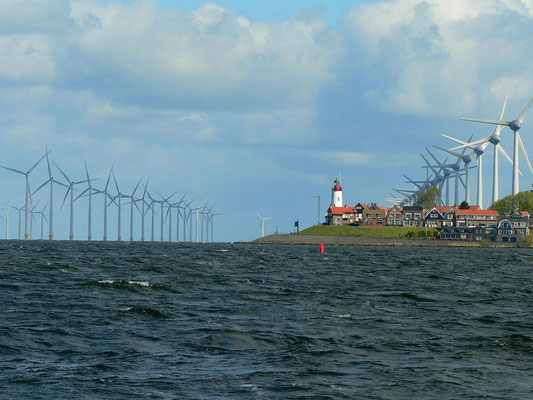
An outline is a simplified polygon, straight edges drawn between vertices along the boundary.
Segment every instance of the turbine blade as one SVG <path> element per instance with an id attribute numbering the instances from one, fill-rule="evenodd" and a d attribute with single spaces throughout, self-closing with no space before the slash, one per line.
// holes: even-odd
<path id="1" fill-rule="evenodd" d="M 524 145 L 519 132 L 517 132 L 519 144 L 523 153 L 523 154 L 525 157 L 531 172 L 533 175 L 533 168 L 531 164 L 530 160 Z"/>
<path id="2" fill-rule="evenodd" d="M 114 172 L 112 173 L 113 175 L 113 177 L 115 185 L 117 192 L 117 194 L 121 194 L 120 193 L 117 181 L 116 182 L 116 178 Z"/>
<path id="3" fill-rule="evenodd" d="M 257 211 L 256 214 L 257 214 L 259 218 L 263 219 L 263 218 Z"/>
<path id="4" fill-rule="evenodd" d="M 455 156 L 459 158 L 461 158 L 463 154 L 454 152 L 455 151 L 445 149 L 435 145 L 432 147 L 434 147 L 440 150 Z"/>
<path id="5" fill-rule="evenodd" d="M 19 170 L 14 169 L 2 166 L 0 166 L 0 168 L 2 168 L 8 170 L 24 175 L 26 175 L 25 173 Z"/>
<path id="6" fill-rule="evenodd" d="M 500 151 L 508 161 L 512 164 L 513 162 L 512 158 L 509 155 L 504 149 L 501 144 L 498 144 L 497 147 L 498 151 Z"/>
<path id="7" fill-rule="evenodd" d="M 138 188 L 138 187 L 140 184 L 143 178 L 142 176 L 135 187 L 134 191 L 132 192 L 132 196 L 134 195 Z"/>
<path id="8" fill-rule="evenodd" d="M 90 188 L 87 188 L 77 196 L 74 200 L 75 201 L 79 199 L 81 197 L 88 191 L 89 191 Z"/>
<path id="9" fill-rule="evenodd" d="M 34 168 L 36 168 L 39 163 L 47 156 L 50 151 L 46 151 L 44 155 L 32 166 L 33 167 L 29 169 L 27 173 L 29 174 Z"/>
<path id="10" fill-rule="evenodd" d="M 73 187 L 69 186 L 65 194 L 65 196 L 60 209 L 61 211 L 64 205 L 66 200 L 69 193 L 72 188 Z"/>
<path id="11" fill-rule="evenodd" d="M 473 142 L 467 143 L 463 145 L 457 146 L 450 149 L 452 151 L 462 149 L 468 147 L 473 148 L 471 147 L 475 147 L 478 145 L 485 143 L 490 142 L 490 137 L 486 137 L 486 138 L 481 139 Z M 500 128 L 503 126 L 499 126 Z"/>
<path id="12" fill-rule="evenodd" d="M 55 165 L 67 181 L 69 183 L 71 183 L 70 179 L 66 176 L 66 175 L 57 164 L 55 161 L 53 161 Z"/>
<path id="13" fill-rule="evenodd" d="M 105 189 L 103 190 L 107 191 L 108 187 L 112 172 L 113 172 L 113 167 L 112 167 L 109 172 L 105 187 Z"/>
<path id="14" fill-rule="evenodd" d="M 441 136 L 445 137 L 451 140 L 461 144 L 463 145 L 467 145 L 468 143 L 459 139 L 457 139 L 445 134 L 441 134 Z"/>
<path id="15" fill-rule="evenodd" d="M 527 106 L 525 108 L 519 116 L 518 118 L 517 118 L 520 123 L 523 123 L 528 113 L 528 112 L 533 105 L 533 99 L 531 99 Z"/>
<path id="16" fill-rule="evenodd" d="M 489 124 L 498 125 L 509 126 L 510 124 L 510 122 L 509 121 L 501 120 L 490 120 L 482 119 L 466 118 L 462 118 L 460 119 L 466 121 L 475 122 Z"/>
<path id="17" fill-rule="evenodd" d="M 87 181 L 89 184 L 90 186 L 90 180 L 91 182 L 89 175 L 86 161 L 84 161 L 84 163 L 86 174 Z"/>
<path id="18" fill-rule="evenodd" d="M 47 184 L 52 180 L 50 179 L 49 179 L 45 182 L 37 189 L 31 194 L 32 196 Z"/>
<path id="19" fill-rule="evenodd" d="M 46 156 L 47 166 L 49 177 L 50 178 L 52 178 L 51 171 L 51 170 L 48 154 L 47 152 Z"/>

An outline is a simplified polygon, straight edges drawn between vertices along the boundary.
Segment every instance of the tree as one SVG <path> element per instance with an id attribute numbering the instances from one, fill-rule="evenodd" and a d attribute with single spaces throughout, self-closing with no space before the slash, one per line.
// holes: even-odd
<path id="1" fill-rule="evenodd" d="M 522 211 L 526 211 L 532 214 L 533 212 L 533 194 L 529 191 L 524 191 L 514 195 L 510 195 L 503 198 L 499 200 L 492 204 L 490 208 L 495 210 L 501 213 L 510 213 Z"/>
<path id="2" fill-rule="evenodd" d="M 469 203 L 465 201 L 464 201 L 459 205 L 459 209 L 469 209 L 470 207 Z"/>
<path id="3" fill-rule="evenodd" d="M 441 198 L 441 190 L 436 187 L 431 187 L 427 189 L 418 193 L 414 203 L 417 206 L 421 206 L 425 209 L 430 209 L 438 205 Z"/>

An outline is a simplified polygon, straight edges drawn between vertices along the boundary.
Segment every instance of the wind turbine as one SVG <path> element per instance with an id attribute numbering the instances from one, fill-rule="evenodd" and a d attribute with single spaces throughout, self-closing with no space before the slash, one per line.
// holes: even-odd
<path id="1" fill-rule="evenodd" d="M 272 217 L 263 217 L 257 212 L 256 211 L 257 216 L 261 219 L 261 237 L 264 237 L 264 222 Z"/>
<path id="2" fill-rule="evenodd" d="M 44 229 L 43 231 L 44 223 L 45 219 L 48 224 L 48 220 L 46 219 L 45 212 L 47 205 L 44 206 L 46 207 L 43 207 L 42 211 L 32 211 L 32 217 L 35 221 L 34 214 L 40 215 L 41 216 L 40 227 L 40 240 L 43 240 L 44 238 Z"/>
<path id="3" fill-rule="evenodd" d="M 160 241 L 163 242 L 164 240 L 164 216 L 165 218 L 164 209 L 164 205 L 165 203 L 169 204 L 169 200 L 177 193 L 175 191 L 173 194 L 166 198 L 165 198 L 159 193 L 158 193 L 161 199 L 162 200 L 154 200 L 154 202 L 156 202 L 160 204 L 161 210 L 161 230 Z"/>
<path id="4" fill-rule="evenodd" d="M 183 210 L 183 217 L 184 221 L 183 226 L 183 237 L 184 243 L 186 240 L 186 231 L 187 221 L 189 221 L 189 228 L 190 226 L 189 233 L 190 233 L 189 238 L 189 242 L 192 242 L 192 222 L 191 218 L 192 210 L 191 205 L 196 199 L 196 197 L 184 205 Z"/>
<path id="5" fill-rule="evenodd" d="M 24 207 L 18 207 L 14 206 L 12 207 L 18 211 L 18 240 L 21 240 L 21 213 L 24 209 Z"/>
<path id="6" fill-rule="evenodd" d="M 108 206 L 112 204 L 111 203 L 115 203 L 113 196 L 109 195 L 108 188 L 111 176 L 113 173 L 113 168 L 111 168 L 110 172 L 109 170 L 108 176 L 104 190 L 93 189 L 95 194 L 103 194 L 104 196 L 104 206 L 103 210 L 104 216 L 103 237 L 103 241 L 107 241 L 108 238 L 107 233 L 107 212 Z M 108 198 L 109 198 L 111 202 L 109 203 L 108 202 Z"/>
<path id="7" fill-rule="evenodd" d="M 444 164 L 440 163 L 436 157 L 426 148 L 426 150 L 437 163 L 441 169 L 446 168 L 451 168 L 455 173 L 455 185 L 454 202 L 457 206 L 459 197 L 459 180 L 461 183 L 466 189 L 466 186 L 462 179 L 460 175 L 462 171 L 461 170 L 460 163 L 461 159 L 457 158 L 456 162 L 452 164 Z"/>
<path id="8" fill-rule="evenodd" d="M 46 150 L 46 152 L 27 172 L 23 172 L 19 170 L 2 166 L 0 168 L 2 168 L 25 176 L 25 182 L 26 186 L 25 193 L 25 209 L 24 207 L 25 213 L 25 240 L 29 240 L 30 209 L 31 196 L 30 192 L 29 175 L 48 154 L 50 151 Z"/>
<path id="9" fill-rule="evenodd" d="M 73 229 L 73 214 L 74 196 L 73 198 L 74 192 L 74 186 L 80 184 L 87 182 L 86 180 L 77 181 L 75 182 L 70 180 L 67 176 L 54 161 L 55 165 L 64 177 L 69 185 L 64 198 L 61 208 L 62 209 L 69 193 L 70 193 L 70 227 L 69 240 L 74 240 Z"/>
<path id="10" fill-rule="evenodd" d="M 133 242 L 133 208 L 134 206 L 138 208 L 136 203 L 136 199 L 134 199 L 134 196 L 143 178 L 142 176 L 136 185 L 134 190 L 130 196 L 128 196 L 130 199 L 130 242 Z"/>
<path id="11" fill-rule="evenodd" d="M 467 147 L 469 147 L 473 149 L 478 157 L 478 177 L 483 167 L 483 154 L 487 146 L 491 143 L 494 147 L 493 152 L 493 174 L 492 197 L 492 203 L 494 204 L 499 198 L 499 153 L 502 153 L 509 162 L 513 165 L 513 161 L 501 145 L 501 138 L 500 136 L 503 125 L 497 125 L 492 135 L 476 141 L 469 143 L 460 140 L 446 135 L 442 135 L 444 136 L 460 144 L 461 145 L 450 149 L 453 150 L 458 150 Z M 482 193 L 483 182 L 478 180 L 478 190 L 481 194 L 481 198 L 478 197 L 478 204 L 482 207 Z M 509 95 L 507 93 L 500 115 L 499 120 L 503 119 Z M 521 170 L 518 174 L 522 175 Z"/>
<path id="12" fill-rule="evenodd" d="M 533 169 L 528 156 L 519 131 L 526 117 L 529 110 L 533 105 L 533 98 L 515 120 L 509 121 L 501 119 L 497 120 L 478 119 L 470 118 L 461 118 L 462 120 L 483 123 L 509 127 L 514 133 L 513 160 L 512 190 L 512 194 L 515 195 L 519 192 L 519 146 L 522 151 L 530 168 L 530 170 L 533 174 Z"/>
<path id="13" fill-rule="evenodd" d="M 14 201 L 13 199 L 9 205 L 5 207 L 1 207 L 0 209 L 4 209 L 6 212 L 6 240 L 9 240 L 9 236 L 10 220 L 10 209 L 12 206 Z M 19 233 L 20 235 L 20 232 Z"/>
<path id="14" fill-rule="evenodd" d="M 81 192 L 75 200 L 79 199 L 80 197 L 84 195 L 88 192 L 88 241 L 92 241 L 92 196 L 93 192 L 95 193 L 96 191 L 92 186 L 88 171 L 87 164 L 85 161 L 85 168 L 88 186 L 85 190 Z"/>
<path id="15" fill-rule="evenodd" d="M 56 180 L 52 175 L 49 159 L 47 154 L 46 156 L 47 166 L 49 179 L 45 182 L 37 189 L 32 193 L 32 196 L 49 183 L 50 185 L 49 196 L 50 194 L 49 205 L 49 219 L 48 223 L 49 227 L 49 240 L 53 240 L 53 212 L 54 206 L 53 197 L 53 185 L 56 184 L 68 188 L 68 186 Z"/>
<path id="16" fill-rule="evenodd" d="M 470 163 L 475 153 L 473 150 L 471 153 L 465 154 L 466 148 L 460 153 L 455 151 L 445 149 L 438 146 L 433 146 L 436 148 L 447 153 L 457 157 L 458 162 L 460 159 L 464 163 L 465 177 L 465 201 L 470 204 L 471 203 L 470 184 L 469 175 Z M 468 142 L 470 142 L 473 136 L 471 136 Z M 457 205 L 457 199 L 456 202 Z"/>
<path id="17" fill-rule="evenodd" d="M 129 198 L 129 196 L 120 192 L 118 184 L 114 172 L 112 172 L 113 177 L 117 193 L 113 200 L 118 199 L 118 203 L 115 204 L 117 204 L 118 212 L 117 225 L 118 223 L 117 232 L 117 241 L 121 241 L 121 199 L 124 198 Z"/>
<path id="18" fill-rule="evenodd" d="M 181 215 L 180 210 L 183 207 L 180 207 L 184 200 L 187 193 L 185 193 L 182 197 L 179 202 L 173 203 L 171 206 L 175 208 L 176 208 L 177 213 L 176 218 L 176 242 L 179 242 L 179 227 L 180 213 Z"/>

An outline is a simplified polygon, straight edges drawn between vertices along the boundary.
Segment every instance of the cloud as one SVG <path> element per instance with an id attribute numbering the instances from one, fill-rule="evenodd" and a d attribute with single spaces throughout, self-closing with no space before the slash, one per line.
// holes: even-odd
<path id="1" fill-rule="evenodd" d="M 531 79 L 518 79 L 529 76 L 533 63 L 533 43 L 529 38 L 533 33 L 533 13 L 531 1 L 494 0 L 395 0 L 362 6 L 351 11 L 343 23 L 346 41 L 349 50 L 349 61 L 356 61 L 351 71 L 366 82 L 361 89 L 367 99 L 389 113 L 425 115 L 456 115 L 494 105 L 496 94 L 499 102 L 506 94 L 502 84 L 506 79 L 511 85 L 514 100 L 525 101 L 533 89 Z M 512 84 L 513 80 L 519 81 L 520 85 Z"/>
<path id="2" fill-rule="evenodd" d="M 374 160 L 374 156 L 358 152 L 349 151 L 345 151 L 329 152 L 320 151 L 313 154 L 313 158 L 324 163 L 332 165 L 347 166 L 354 166 L 368 164 Z"/>

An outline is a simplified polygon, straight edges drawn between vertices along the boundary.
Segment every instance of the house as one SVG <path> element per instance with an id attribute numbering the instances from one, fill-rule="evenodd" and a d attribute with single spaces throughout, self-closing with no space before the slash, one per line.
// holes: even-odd
<path id="1" fill-rule="evenodd" d="M 387 210 L 385 208 L 377 206 L 377 204 L 373 203 L 366 207 L 363 211 L 363 225 L 368 226 L 382 226 L 386 225 Z"/>
<path id="2" fill-rule="evenodd" d="M 443 216 L 442 226 L 446 226 L 450 227 L 454 226 L 455 222 L 455 211 L 457 207 L 451 206 L 438 206 L 436 207 L 435 207 Z"/>
<path id="3" fill-rule="evenodd" d="M 455 227 L 443 226 L 439 232 L 439 238 L 447 240 L 472 240 L 474 233 L 473 229 L 469 228 L 461 228 Z"/>
<path id="4" fill-rule="evenodd" d="M 435 207 L 425 213 L 424 218 L 424 225 L 428 227 L 434 228 L 438 228 L 438 229 L 442 228 L 445 218 L 443 214 Z"/>
<path id="5" fill-rule="evenodd" d="M 408 226 L 419 227 L 423 226 L 424 222 L 424 209 L 420 206 L 405 206 L 403 209 L 403 226 Z"/>
<path id="6" fill-rule="evenodd" d="M 357 210 L 353 207 L 334 207 L 332 206 L 328 208 L 326 219 L 326 225 L 347 225 L 352 224 L 356 222 L 356 218 Z"/>
<path id="7" fill-rule="evenodd" d="M 363 220 L 364 210 L 368 209 L 367 205 L 364 203 L 358 203 L 355 207 L 357 211 L 356 218 L 356 222 L 363 223 Z"/>
<path id="8" fill-rule="evenodd" d="M 479 207 L 471 207 L 468 209 L 462 209 L 458 208 L 455 212 L 455 226 L 462 228 L 468 227 L 472 228 L 479 227 L 483 228 L 490 227 L 496 225 L 498 217 L 498 212 L 494 210 L 480 210 Z"/>
<path id="9" fill-rule="evenodd" d="M 394 205 L 394 206 L 390 208 L 387 214 L 386 221 L 386 225 L 391 226 L 402 226 L 403 224 L 403 215 L 402 210 L 398 205 Z"/>

